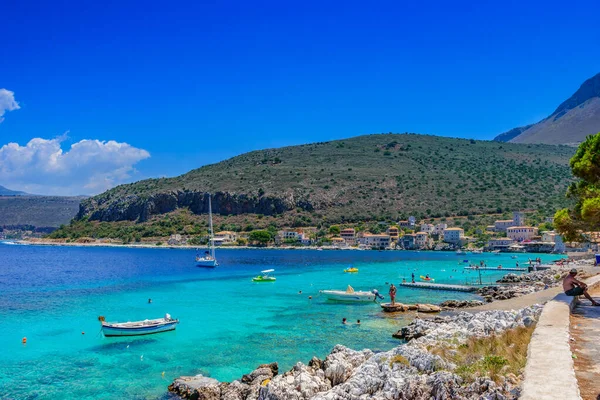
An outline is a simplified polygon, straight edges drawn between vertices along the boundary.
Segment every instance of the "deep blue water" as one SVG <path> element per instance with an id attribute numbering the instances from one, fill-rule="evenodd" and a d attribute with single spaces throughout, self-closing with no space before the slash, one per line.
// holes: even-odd
<path id="1" fill-rule="evenodd" d="M 194 267 L 194 250 L 21 246 L 0 244 L 0 398 L 20 399 L 121 398 L 165 398 L 167 385 L 177 376 L 201 373 L 223 380 L 234 380 L 264 362 L 278 361 L 281 369 L 286 370 L 298 361 L 306 362 L 314 355 L 323 357 L 338 343 L 359 349 L 388 350 L 399 343 L 390 336 L 407 320 L 382 314 L 376 304 L 350 305 L 327 302 L 317 293 L 321 289 L 345 289 L 349 283 L 356 290 L 377 289 L 387 297 L 387 283 L 428 273 L 440 283 L 464 283 L 475 279 L 475 273 L 465 273 L 459 263 L 466 259 L 473 263 L 485 260 L 491 265 L 514 265 L 518 260 L 523 266 L 530 255 L 520 255 L 516 261 L 507 255 L 457 255 L 445 252 L 270 250 L 217 250 L 220 268 L 208 269 Z M 99 332 L 98 315 L 104 315 L 108 321 L 127 321 L 161 317 L 167 312 L 182 321 L 176 331 L 137 338 L 104 338 Z M 449 299 L 471 298 L 470 294 L 400 288 L 396 297 L 403 302 L 439 302 Z M 266 268 L 275 268 L 276 283 L 252 283 L 251 278 Z M 360 269 L 357 274 L 345 274 L 342 270 L 351 264 Z M 485 273 L 488 282 L 504 273 Z M 541 254 L 543 261 L 557 257 Z M 351 321 L 349 325 L 340 324 L 343 317 Z M 27 345 L 20 343 L 27 336 Z"/>

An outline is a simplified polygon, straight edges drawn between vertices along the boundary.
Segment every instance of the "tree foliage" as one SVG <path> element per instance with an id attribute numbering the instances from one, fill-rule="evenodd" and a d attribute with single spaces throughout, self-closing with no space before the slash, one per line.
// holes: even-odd
<path id="1" fill-rule="evenodd" d="M 600 133 L 586 137 L 585 141 L 581 143 L 575 154 L 570 161 L 570 166 L 575 177 L 580 179 L 576 182 L 572 183 L 567 192 L 567 196 L 575 200 L 577 204 L 571 209 L 562 209 L 556 212 L 554 219 L 555 228 L 562 234 L 567 241 L 580 240 L 587 232 L 599 230 L 600 226 Z"/>
<path id="2" fill-rule="evenodd" d="M 260 244 L 265 245 L 271 241 L 273 237 L 271 233 L 269 231 L 265 230 L 256 230 L 258 231 L 254 231 L 249 234 L 249 240 L 252 242 Z"/>

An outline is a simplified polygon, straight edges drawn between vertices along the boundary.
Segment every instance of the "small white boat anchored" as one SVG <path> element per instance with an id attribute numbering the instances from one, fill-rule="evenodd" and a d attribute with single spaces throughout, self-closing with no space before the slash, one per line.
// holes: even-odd
<path id="1" fill-rule="evenodd" d="M 382 297 L 377 290 L 373 290 L 369 292 L 365 291 L 356 291 L 349 285 L 346 291 L 338 290 L 323 290 L 319 291 L 326 296 L 328 300 L 332 301 L 345 302 L 376 302 L 377 298 L 383 299 L 383 295 Z"/>
<path id="2" fill-rule="evenodd" d="M 212 211 L 211 196 L 209 192 L 208 196 L 209 214 L 209 251 L 206 251 L 204 256 L 196 255 L 196 265 L 200 267 L 205 267 L 214 268 L 219 265 L 216 259 L 215 254 L 214 237 L 212 215 Z"/>
<path id="3" fill-rule="evenodd" d="M 166 314 L 163 318 L 123 323 L 108 323 L 103 316 L 98 317 L 98 319 L 101 323 L 102 327 L 101 329 L 105 337 L 126 336 L 135 336 L 159 333 L 168 331 L 175 330 L 179 320 L 171 318 L 170 314 Z"/>

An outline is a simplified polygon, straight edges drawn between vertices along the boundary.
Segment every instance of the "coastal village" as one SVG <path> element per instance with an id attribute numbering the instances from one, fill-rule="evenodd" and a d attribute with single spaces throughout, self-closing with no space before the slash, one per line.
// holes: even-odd
<path id="1" fill-rule="evenodd" d="M 527 226 L 525 212 L 515 211 L 511 220 L 496 220 L 494 225 L 487 226 L 483 233 L 490 236 L 483 244 L 480 238 L 465 235 L 465 229 L 458 227 L 452 227 L 443 222 L 437 223 L 417 222 L 414 217 L 399 221 L 395 224 L 379 223 L 381 233 L 375 233 L 350 227 L 330 226 L 327 236 L 317 239 L 318 227 L 291 228 L 278 230 L 271 241 L 264 240 L 263 244 L 271 244 L 278 247 L 318 247 L 327 249 L 384 250 L 458 250 L 506 252 L 564 253 L 566 251 L 597 251 L 600 236 L 596 234 L 590 235 L 589 241 L 583 243 L 563 242 L 562 237 L 553 230 L 540 231 L 537 226 Z M 251 232 L 219 231 L 214 234 L 214 246 L 231 247 L 258 244 Z M 180 234 L 174 234 L 169 238 L 168 245 L 186 245 L 188 238 Z"/>

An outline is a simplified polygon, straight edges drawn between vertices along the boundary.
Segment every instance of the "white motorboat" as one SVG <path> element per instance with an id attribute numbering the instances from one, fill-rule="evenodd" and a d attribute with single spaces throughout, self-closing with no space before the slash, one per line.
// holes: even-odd
<path id="1" fill-rule="evenodd" d="M 209 212 L 209 251 L 206 251 L 204 256 L 196 255 L 196 262 L 197 266 L 202 267 L 208 267 L 213 268 L 219 265 L 215 257 L 214 238 L 212 214 L 211 196 L 209 192 L 208 196 Z"/>
<path id="2" fill-rule="evenodd" d="M 107 337 L 118 336 L 137 336 L 157 333 L 175 330 L 179 320 L 171 318 L 170 314 L 167 314 L 162 318 L 132 322 L 116 323 L 108 323 L 103 316 L 97 317 L 101 323 L 103 335 Z"/>
<path id="3" fill-rule="evenodd" d="M 383 295 L 382 297 L 377 290 L 369 291 L 356 291 L 349 285 L 346 291 L 340 290 L 321 290 L 320 293 L 324 295 L 327 299 L 331 301 L 346 302 L 376 302 L 377 298 L 383 299 Z"/>

